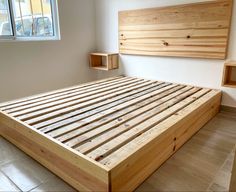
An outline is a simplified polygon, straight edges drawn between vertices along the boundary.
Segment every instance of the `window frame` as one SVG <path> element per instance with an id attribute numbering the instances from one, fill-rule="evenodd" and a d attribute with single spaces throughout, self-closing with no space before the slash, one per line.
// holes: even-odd
<path id="1" fill-rule="evenodd" d="M 12 4 L 12 0 L 7 0 L 8 9 L 9 13 L 9 20 L 11 27 L 12 35 L 0 35 L 0 42 L 13 41 L 48 41 L 59 40 L 61 39 L 60 32 L 59 22 L 58 5 L 58 1 L 56 0 L 51 0 L 51 4 L 52 20 L 54 22 L 52 22 L 54 33 L 54 35 L 49 37 L 31 37 L 33 36 L 25 37 L 20 37 L 16 35 L 16 30 L 15 21 L 14 12 Z"/>

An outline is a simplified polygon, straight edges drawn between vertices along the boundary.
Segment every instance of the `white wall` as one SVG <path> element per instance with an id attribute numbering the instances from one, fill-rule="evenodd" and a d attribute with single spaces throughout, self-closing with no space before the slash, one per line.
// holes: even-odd
<path id="1" fill-rule="evenodd" d="M 224 92 L 222 104 L 225 105 L 236 107 L 236 89 L 225 88 L 221 87 L 222 74 L 224 61 L 220 60 L 198 59 L 175 58 L 165 57 L 155 57 L 133 56 L 121 55 L 121 69 L 117 71 L 108 73 L 104 72 L 98 72 L 97 78 L 102 78 L 106 76 L 111 76 L 117 74 L 124 74 L 130 76 L 134 76 L 165 81 L 188 84 L 206 87 L 222 89 Z M 123 10 L 165 6 L 170 5 L 183 4 L 204 1 L 202 0 L 125 0 L 95 0 L 96 6 L 96 33 L 97 49 L 101 51 L 118 52 L 118 11 Z M 228 59 L 232 60 L 236 60 L 236 3 L 234 3 L 234 11 L 232 25 L 233 23 L 231 34 Z"/>
<path id="2" fill-rule="evenodd" d="M 64 87 L 82 82 L 90 81 L 95 77 L 88 67 L 88 54 L 90 51 L 94 51 L 95 43 L 95 24 L 94 20 L 95 16 L 94 11 L 95 9 L 93 0 L 58 0 L 62 41 L 29 42 L 0 42 L 0 102 L 39 93 L 46 91 Z"/>

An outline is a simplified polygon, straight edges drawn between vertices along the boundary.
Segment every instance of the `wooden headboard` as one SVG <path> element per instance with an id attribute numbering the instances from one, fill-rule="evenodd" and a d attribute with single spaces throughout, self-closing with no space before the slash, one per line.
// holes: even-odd
<path id="1" fill-rule="evenodd" d="M 123 54 L 149 55 L 158 56 L 167 56 L 190 57 L 205 58 L 226 59 L 228 43 L 232 11 L 232 0 L 221 0 L 219 1 L 214 1 L 199 3 L 168 7 L 126 11 L 119 12 L 119 39 L 120 53 Z"/>

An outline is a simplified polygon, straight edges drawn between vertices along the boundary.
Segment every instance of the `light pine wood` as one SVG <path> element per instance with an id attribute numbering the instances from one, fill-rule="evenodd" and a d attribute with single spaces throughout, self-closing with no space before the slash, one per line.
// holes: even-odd
<path id="1" fill-rule="evenodd" d="M 235 192 L 236 190 L 236 149 L 235 151 L 234 164 L 233 163 L 232 173 L 230 187 L 230 192 Z"/>
<path id="2" fill-rule="evenodd" d="M 193 135 L 219 111 L 221 91 L 184 85 L 126 77 L 116 77 L 105 80 L 62 90 L 30 97 L 16 101 L 0 104 L 0 134 L 59 176 L 78 190 L 83 191 L 132 191 L 174 153 Z"/>
<path id="3" fill-rule="evenodd" d="M 220 1 L 215 1 L 175 6 L 170 7 L 156 8 L 137 10 L 123 11 L 119 12 L 119 35 L 120 53 L 127 54 L 161 56 L 195 57 L 204 58 L 225 59 L 227 54 L 228 41 L 231 22 L 232 8 L 232 0 L 222 0 Z"/>
<path id="4" fill-rule="evenodd" d="M 233 88 L 236 88 L 236 72 L 234 73 L 233 74 L 233 70 L 236 71 L 236 62 L 234 61 L 228 61 L 230 62 L 226 62 L 224 66 L 223 76 L 222 81 L 222 86 Z"/>
<path id="5" fill-rule="evenodd" d="M 119 68 L 119 54 L 115 53 L 91 53 L 90 56 L 90 67 L 94 69 L 100 70 L 104 70 L 107 71 L 117 69 Z"/>

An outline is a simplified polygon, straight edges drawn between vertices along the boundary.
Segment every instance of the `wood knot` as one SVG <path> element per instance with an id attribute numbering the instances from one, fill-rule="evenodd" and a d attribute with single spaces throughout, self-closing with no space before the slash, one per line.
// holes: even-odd
<path id="1" fill-rule="evenodd" d="M 187 39 L 190 39 L 192 37 L 189 35 L 188 34 Z"/>
<path id="2" fill-rule="evenodd" d="M 164 42 L 163 45 L 168 46 L 170 44 L 168 42 Z"/>
<path id="3" fill-rule="evenodd" d="M 43 149 L 40 149 L 41 154 L 42 153 L 45 153 Z"/>
<path id="4" fill-rule="evenodd" d="M 105 156 L 102 155 L 97 157 L 96 156 L 95 161 L 99 161 Z"/>

